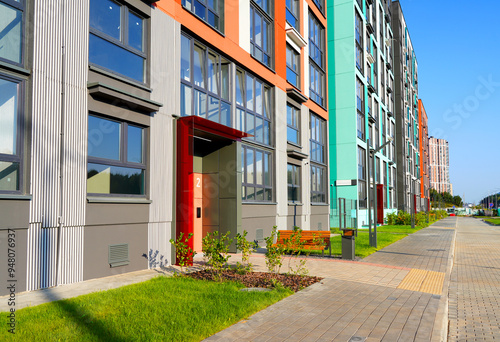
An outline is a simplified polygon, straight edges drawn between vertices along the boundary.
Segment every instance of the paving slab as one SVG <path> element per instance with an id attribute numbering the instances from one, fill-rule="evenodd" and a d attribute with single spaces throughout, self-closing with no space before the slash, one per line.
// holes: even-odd
<path id="1" fill-rule="evenodd" d="M 458 222 L 454 265 L 449 288 L 449 328 L 448 341 L 495 341 L 500 340 L 500 227 L 491 226 L 478 219 L 470 218 L 460 218 Z"/>
<path id="2" fill-rule="evenodd" d="M 428 228 L 419 231 L 371 255 L 360 262 L 334 260 L 330 259 L 308 259 L 307 266 L 311 275 L 325 277 L 321 282 L 313 285 L 222 331 L 207 339 L 207 341 L 231 340 L 236 341 L 400 341 L 444 341 L 447 335 L 447 292 L 453 261 L 453 251 L 457 218 L 447 218 Z M 250 259 L 256 271 L 265 271 L 265 261 L 263 256 L 256 255 Z M 237 334 L 242 331 L 252 331 L 251 335 Z M 286 261 L 282 272 L 288 271 L 288 265 Z M 236 262 L 238 257 L 236 254 L 232 262 Z"/>

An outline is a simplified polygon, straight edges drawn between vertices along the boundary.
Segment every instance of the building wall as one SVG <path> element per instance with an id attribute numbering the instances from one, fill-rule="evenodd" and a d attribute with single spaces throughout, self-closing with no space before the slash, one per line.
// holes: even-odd
<path id="1" fill-rule="evenodd" d="M 400 2 L 394 0 L 391 5 L 392 11 L 392 24 L 395 40 L 394 52 L 395 94 L 396 140 L 397 162 L 398 167 L 397 178 L 397 189 L 398 209 L 410 212 L 412 205 L 411 198 L 415 195 L 420 196 L 420 188 L 419 171 L 420 167 L 418 105 L 418 66 L 415 54 Z"/>
<path id="2" fill-rule="evenodd" d="M 390 20 L 390 4 L 385 1 L 376 1 L 371 5 L 364 1 L 334 1 L 329 7 L 329 25 L 335 27 L 328 37 L 329 49 L 333 54 L 330 65 L 330 97 L 332 105 L 330 109 L 330 175 L 333 192 L 332 211 L 338 218 L 337 205 L 339 198 L 345 198 L 349 201 L 357 201 L 358 209 L 357 227 L 368 226 L 368 213 L 365 204 L 367 194 L 360 198 L 361 189 L 358 165 L 365 162 L 359 160 L 358 149 L 367 150 L 367 138 L 372 137 L 371 147 L 379 148 L 391 135 L 391 124 L 394 126 L 392 90 L 388 90 L 394 82 L 390 48 L 393 36 Z M 393 149 L 394 143 L 389 143 L 388 148 L 377 152 L 375 157 L 380 162 L 375 167 L 376 182 L 384 185 L 385 199 L 377 200 L 386 202 L 384 214 L 394 211 L 395 201 L 391 200 L 394 196 L 394 186 L 389 175 L 395 172 Z M 364 137 L 358 137 L 358 119 L 356 86 L 358 81 L 362 84 Z M 362 43 L 361 69 L 357 67 L 356 34 L 356 15 L 360 20 Z M 369 33 L 368 24 L 375 28 L 374 34 Z M 338 219 L 331 221 L 332 226 L 338 225 Z M 368 179 L 366 175 L 368 168 L 366 165 L 364 179 Z M 376 12 L 374 20 L 373 13 L 374 8 Z M 381 27 L 383 33 L 382 38 L 380 34 Z M 367 45 L 367 34 L 370 38 Z M 373 63 L 369 58 L 374 57 Z"/>
<path id="3" fill-rule="evenodd" d="M 423 103 L 422 99 L 419 99 L 418 111 L 419 117 L 420 151 L 420 175 L 421 179 L 420 184 L 420 197 L 426 200 L 430 199 L 429 194 L 429 149 L 428 126 L 428 118 Z"/>
<path id="4" fill-rule="evenodd" d="M 449 145 L 447 140 L 430 137 L 429 141 L 430 161 L 430 186 L 434 189 L 440 193 L 444 192 L 448 192 L 452 195 L 452 188 L 449 176 Z"/>

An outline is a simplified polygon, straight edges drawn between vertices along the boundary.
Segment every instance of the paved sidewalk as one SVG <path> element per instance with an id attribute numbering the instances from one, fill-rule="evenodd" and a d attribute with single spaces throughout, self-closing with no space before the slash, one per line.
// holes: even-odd
<path id="1" fill-rule="evenodd" d="M 428 228 L 422 230 L 366 258 L 361 262 L 350 262 L 331 260 L 312 260 L 307 261 L 310 274 L 325 277 L 323 281 L 293 295 L 210 337 L 205 341 L 364 341 L 368 342 L 383 341 L 442 341 L 446 339 L 447 329 L 447 291 L 453 258 L 456 218 L 447 218 Z M 257 269 L 264 269 L 264 258 L 258 256 L 251 258 Z"/>
<path id="2" fill-rule="evenodd" d="M 450 322 L 449 335 L 449 341 L 495 341 L 500 340 L 500 227 L 491 226 L 477 219 L 471 218 L 460 218 L 458 222 L 456 243 L 455 262 L 451 276 L 451 281 L 449 291 L 449 318 Z"/>

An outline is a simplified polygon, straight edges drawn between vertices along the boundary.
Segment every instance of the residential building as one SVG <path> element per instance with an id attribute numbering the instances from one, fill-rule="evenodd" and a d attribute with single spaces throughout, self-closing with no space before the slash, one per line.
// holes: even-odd
<path id="1" fill-rule="evenodd" d="M 420 197 L 420 166 L 418 99 L 418 66 L 416 56 L 401 6 L 400 1 L 393 1 L 391 5 L 392 15 L 392 26 L 394 34 L 394 92 L 395 100 L 394 105 L 396 124 L 397 183 L 397 197 L 398 209 L 408 212 L 413 208 L 418 209 L 414 202 L 415 197 Z"/>
<path id="2" fill-rule="evenodd" d="M 428 118 L 423 103 L 423 102 L 420 98 L 418 101 L 419 131 L 419 143 L 420 167 L 420 198 L 419 205 L 422 210 L 428 210 L 428 204 L 430 209 L 430 195 L 429 191 L 430 187 L 429 168 L 429 148 L 428 125 Z"/>
<path id="3" fill-rule="evenodd" d="M 368 206 L 370 201 L 374 209 L 374 194 L 376 190 L 378 223 L 382 223 L 386 214 L 396 209 L 395 187 L 396 171 L 395 142 L 391 142 L 383 149 L 376 153 L 373 160 L 367 158 L 368 151 L 377 149 L 391 139 L 395 139 L 396 128 L 393 93 L 394 85 L 392 50 L 394 38 L 391 23 L 391 2 L 378 0 L 371 1 L 357 0 L 332 0 L 328 8 L 328 18 L 330 27 L 335 26 L 335 30 L 329 30 L 328 48 L 335 58 L 330 65 L 329 92 L 331 105 L 329 109 L 330 147 L 330 175 L 332 191 L 332 217 L 331 226 L 338 226 L 339 208 L 339 200 L 344 199 L 354 204 L 348 208 L 348 216 L 355 219 L 357 227 L 367 227 L 369 223 Z M 373 179 L 376 183 L 376 189 L 373 188 Z"/>
<path id="4" fill-rule="evenodd" d="M 71 0 L 47 4 L 35 1 L 0 0 L 0 25 L 5 33 L 0 38 L 0 113 L 1 126 L 0 168 L 0 252 L 6 253 L 9 229 L 15 229 L 17 291 L 32 290 L 170 264 L 176 261 L 169 239 L 194 233 L 188 244 L 200 252 L 202 236 L 213 231 L 236 233 L 248 230 L 248 239 L 262 242 L 274 227 L 328 230 L 329 181 L 328 176 L 327 18 L 325 0 L 214 1 L 172 0 Z M 8 273 L 4 262 L 0 267 L 0 283 L 4 284 Z M 7 288 L 1 287 L 0 295 L 6 294 Z"/>
<path id="5" fill-rule="evenodd" d="M 449 144 L 447 140 L 435 138 L 431 136 L 429 140 L 429 148 L 430 180 L 430 187 L 434 189 L 439 193 L 448 192 L 453 195 L 453 190 L 449 174 Z"/>

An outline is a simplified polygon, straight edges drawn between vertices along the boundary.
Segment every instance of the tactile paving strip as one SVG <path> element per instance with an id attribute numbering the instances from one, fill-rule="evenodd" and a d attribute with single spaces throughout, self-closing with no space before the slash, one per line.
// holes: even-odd
<path id="1" fill-rule="evenodd" d="M 406 276 L 399 285 L 398 288 L 408 290 L 440 295 L 442 291 L 445 273 L 439 272 L 429 271 L 417 269 L 412 269 Z"/>

